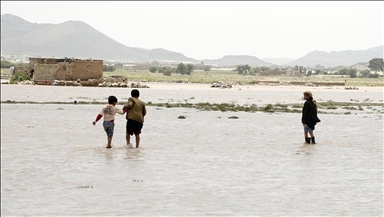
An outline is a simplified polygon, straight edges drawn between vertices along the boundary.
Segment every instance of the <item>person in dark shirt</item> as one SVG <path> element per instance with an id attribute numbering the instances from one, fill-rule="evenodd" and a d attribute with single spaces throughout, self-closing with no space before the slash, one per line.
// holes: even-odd
<path id="1" fill-rule="evenodd" d="M 316 123 L 320 122 L 320 120 L 317 116 L 317 104 L 315 100 L 314 100 L 311 92 L 310 91 L 306 91 L 303 93 L 305 102 L 302 111 L 302 123 L 304 127 L 304 132 L 305 142 L 309 144 L 312 142 L 312 144 L 315 144 L 315 137 L 313 132 L 315 128 Z M 311 137 L 308 137 L 308 133 L 309 133 Z"/>

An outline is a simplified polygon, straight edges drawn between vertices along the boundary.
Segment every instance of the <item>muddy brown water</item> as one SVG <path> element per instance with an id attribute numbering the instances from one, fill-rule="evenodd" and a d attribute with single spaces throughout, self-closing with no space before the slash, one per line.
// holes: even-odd
<path id="1" fill-rule="evenodd" d="M 100 121 L 95 127 L 92 123 L 102 105 L 18 104 L 1 104 L 1 213 L 6 216 L 25 215 L 30 216 L 55 215 L 142 216 L 174 215 L 183 216 L 229 215 L 278 216 L 383 216 L 383 118 L 381 113 L 348 115 L 322 114 L 319 118 L 323 121 L 315 127 L 316 145 L 303 144 L 303 131 L 300 122 L 301 114 L 291 113 L 261 113 L 202 111 L 184 108 L 164 108 L 149 106 L 142 133 L 141 148 L 128 149 L 125 144 L 125 117 L 117 115 L 112 149 L 105 149 L 106 137 Z M 153 88 L 140 89 L 143 101 L 185 100 L 194 97 L 191 101 L 207 101 L 226 102 L 233 100 L 246 103 L 257 97 L 256 104 L 281 101 L 302 102 L 301 97 L 304 87 L 253 87 L 229 90 L 212 88 L 202 85 L 168 85 L 152 84 Z M 104 101 L 107 96 L 113 94 L 120 99 L 128 97 L 130 88 L 107 88 L 1 85 L 1 100 L 32 101 L 70 101 L 79 98 Z M 315 97 L 337 101 L 363 100 L 367 98 L 379 103 L 383 98 L 382 88 L 367 88 L 356 91 L 339 89 L 311 88 Z M 235 115 L 240 119 L 227 119 Z M 181 114 L 187 119 L 177 119 Z"/>

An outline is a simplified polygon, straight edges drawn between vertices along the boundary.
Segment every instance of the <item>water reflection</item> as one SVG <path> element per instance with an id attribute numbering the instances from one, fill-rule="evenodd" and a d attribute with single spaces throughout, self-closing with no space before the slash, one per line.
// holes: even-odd
<path id="1" fill-rule="evenodd" d="M 112 163 L 113 159 L 114 159 L 113 156 L 114 153 L 112 152 L 115 150 L 107 149 L 103 149 L 102 155 L 103 154 L 106 160 L 106 163 Z"/>
<path id="2" fill-rule="evenodd" d="M 278 215 L 307 216 L 381 216 L 383 212 L 383 120 L 381 115 L 374 114 L 352 115 L 321 115 L 321 122 L 316 128 L 317 145 L 304 144 L 300 113 L 259 113 L 199 111 L 191 109 L 148 107 L 148 115 L 142 132 L 140 148 L 129 149 L 125 144 L 125 118 L 119 115 L 115 121 L 115 130 L 112 149 L 105 149 L 106 135 L 101 125 L 95 126 L 90 124 L 100 110 L 100 105 L 67 105 L 1 104 L 1 215 L 31 215 L 35 216 L 50 215 L 55 216 L 64 213 L 68 215 L 143 215 L 148 216 L 169 215 L 232 215 L 273 216 Z M 76 88 L 68 88 L 63 95 L 79 95 Z M 231 99 L 221 92 L 218 100 L 227 101 Z M 212 96 L 221 90 L 205 90 Z M 127 90 L 107 89 L 119 93 Z M 240 119 L 227 119 L 235 114 Z M 185 115 L 186 119 L 178 119 L 178 115 Z M 341 95 L 330 91 L 329 96 Z M 77 188 L 81 186 L 92 186 L 92 188 Z M 179 98 L 184 97 L 181 90 Z M 259 97 L 263 101 L 268 98 Z"/>
<path id="3" fill-rule="evenodd" d="M 135 148 L 129 148 L 128 146 L 126 147 L 125 148 L 125 155 L 124 159 L 128 161 L 143 161 L 144 157 L 144 155 L 145 151 L 143 147 Z"/>

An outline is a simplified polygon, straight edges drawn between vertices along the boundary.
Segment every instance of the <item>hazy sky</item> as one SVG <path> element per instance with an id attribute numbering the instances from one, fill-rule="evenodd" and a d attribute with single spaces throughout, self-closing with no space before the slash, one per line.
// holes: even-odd
<path id="1" fill-rule="evenodd" d="M 56 24 L 71 20 L 83 21 L 115 40 L 130 47 L 137 47 L 149 49 L 158 48 L 179 52 L 189 57 L 197 59 L 217 59 L 227 55 L 251 55 L 260 58 L 299 58 L 312 51 L 317 50 L 325 51 L 362 50 L 383 45 L 383 23 L 384 3 L 380 1 L 370 2 L 343 1 L 337 2 L 329 1 L 321 2 L 299 1 L 295 2 L 229 1 L 137 1 L 99 1 L 93 2 L 63 1 L 43 1 L 39 2 L 27 1 L 1 1 L 1 14 L 9 13 L 20 17 L 32 23 L 51 23 Z"/>

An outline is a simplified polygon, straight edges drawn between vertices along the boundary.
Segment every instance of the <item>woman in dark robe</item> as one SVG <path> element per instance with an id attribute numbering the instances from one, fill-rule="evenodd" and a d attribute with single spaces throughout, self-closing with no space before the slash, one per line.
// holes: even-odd
<path id="1" fill-rule="evenodd" d="M 315 144 L 315 137 L 313 132 L 315 128 L 316 123 L 320 122 L 320 120 L 317 116 L 317 104 L 315 100 L 314 100 L 311 92 L 310 91 L 306 91 L 303 93 L 305 102 L 302 111 L 302 123 L 304 127 L 304 132 L 305 142 L 309 144 L 311 144 L 309 143 Z M 308 132 L 309 134 L 312 137 L 308 137 Z"/>

